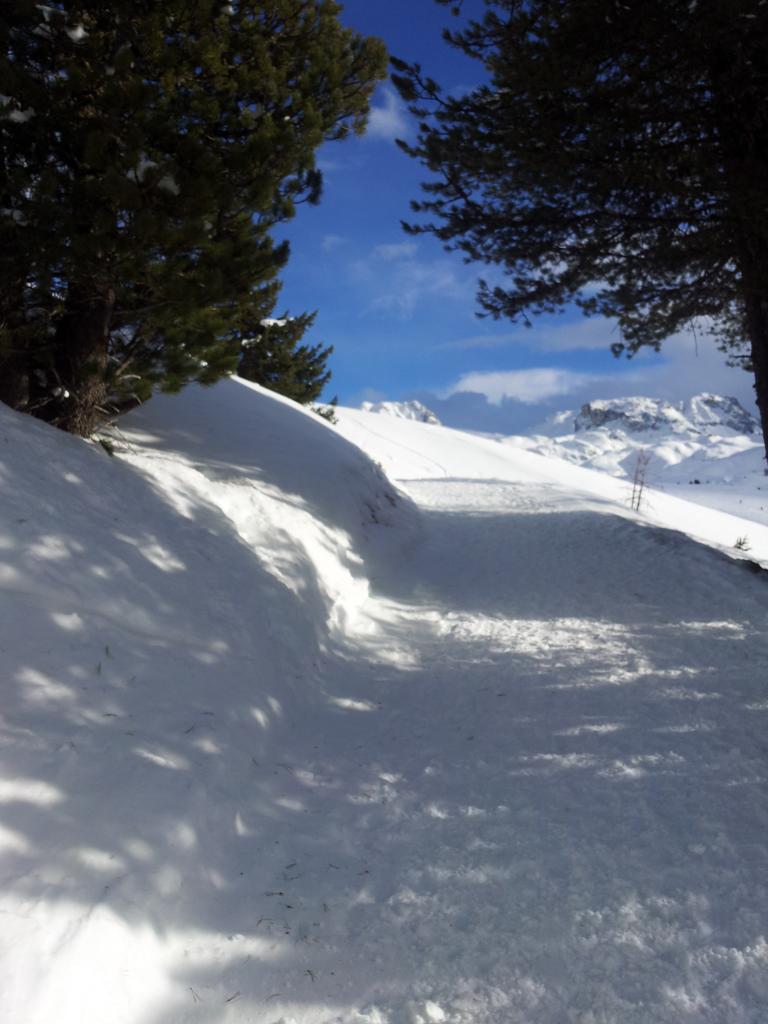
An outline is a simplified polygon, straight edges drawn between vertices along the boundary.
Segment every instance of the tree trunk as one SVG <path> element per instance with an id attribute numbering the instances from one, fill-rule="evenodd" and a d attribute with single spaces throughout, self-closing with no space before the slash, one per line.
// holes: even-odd
<path id="1" fill-rule="evenodd" d="M 54 366 L 46 385 L 47 397 L 38 414 L 42 418 L 64 430 L 84 436 L 91 434 L 105 414 L 104 408 L 107 396 L 108 337 L 115 301 L 114 291 L 109 287 L 97 292 L 70 288 L 66 311 L 57 328 L 54 346 Z"/>
<path id="2" fill-rule="evenodd" d="M 8 279 L 4 281 L 2 306 L 0 306 L 0 323 L 2 327 L 2 339 L 0 343 L 0 401 L 16 410 L 22 411 L 27 408 L 29 393 L 29 379 L 32 362 L 32 349 L 35 343 L 28 338 L 25 328 L 30 324 L 24 319 L 26 274 L 6 274 L 5 265 L 2 272 Z M 8 205 L 0 199 L 0 205 Z"/>
<path id="3" fill-rule="evenodd" d="M 14 354 L 0 360 L 0 401 L 16 410 L 23 410 L 27 404 L 28 394 L 28 359 L 23 356 Z"/>
<path id="4" fill-rule="evenodd" d="M 746 297 L 747 328 L 751 346 L 751 358 L 754 369 L 756 400 L 760 415 L 766 456 L 768 460 L 768 296 L 750 292 Z M 764 470 L 768 473 L 768 464 Z"/>

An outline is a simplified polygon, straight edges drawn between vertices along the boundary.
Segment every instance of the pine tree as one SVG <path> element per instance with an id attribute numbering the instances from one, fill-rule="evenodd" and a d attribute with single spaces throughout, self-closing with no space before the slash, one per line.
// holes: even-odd
<path id="1" fill-rule="evenodd" d="M 253 336 L 242 341 L 242 353 L 238 368 L 239 375 L 304 404 L 311 403 L 319 397 L 332 375 L 325 364 L 333 351 L 332 346 L 298 344 L 306 331 L 311 326 L 317 316 L 313 313 L 292 318 L 287 316 L 280 319 L 268 318 L 262 321 Z"/>
<path id="2" fill-rule="evenodd" d="M 0 398 L 74 432 L 87 433 L 107 411 L 149 396 L 154 387 L 174 391 L 193 379 L 207 384 L 236 369 L 240 351 L 237 338 L 272 312 L 289 247 L 273 242 L 271 228 L 293 216 L 298 202 L 319 200 L 322 182 L 314 161 L 318 145 L 364 129 L 371 91 L 386 69 L 384 45 L 341 27 L 335 0 L 50 0 L 5 0 L 0 17 Z"/>
<path id="3" fill-rule="evenodd" d="M 394 81 L 421 120 L 417 144 L 401 146 L 436 175 L 424 187 L 427 198 L 412 205 L 431 219 L 406 228 L 430 232 L 471 261 L 500 265 L 507 275 L 503 286 L 481 285 L 479 300 L 484 314 L 516 320 L 578 303 L 586 313 L 616 317 L 622 334 L 613 351 L 631 355 L 644 345 L 657 349 L 666 337 L 703 317 L 728 352 L 738 359 L 746 342 L 768 453 L 768 4 L 759 0 L 647 0 L 641 5 L 611 0 L 486 0 L 484 18 L 446 36 L 447 42 L 483 65 L 485 83 L 463 95 L 446 96 L 417 66 L 395 61 Z"/>

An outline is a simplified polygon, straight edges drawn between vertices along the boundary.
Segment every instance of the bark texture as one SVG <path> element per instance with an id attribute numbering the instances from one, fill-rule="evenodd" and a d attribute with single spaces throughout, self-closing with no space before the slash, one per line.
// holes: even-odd
<path id="1" fill-rule="evenodd" d="M 115 302 L 114 289 L 104 288 L 97 291 L 89 290 L 88 294 L 72 289 L 67 305 L 67 309 L 58 326 L 55 341 L 55 356 L 52 372 L 52 380 L 46 382 L 50 397 L 41 413 L 42 418 L 67 431 L 87 437 L 108 413 L 105 407 L 108 393 L 107 378 L 109 330 Z"/>

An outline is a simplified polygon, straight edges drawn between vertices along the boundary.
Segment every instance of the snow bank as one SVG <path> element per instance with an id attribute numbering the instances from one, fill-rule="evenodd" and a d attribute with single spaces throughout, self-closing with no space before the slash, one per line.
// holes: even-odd
<path id="1" fill-rule="evenodd" d="M 367 574 L 388 534 L 377 527 L 398 523 L 402 529 L 416 525 L 410 504 L 397 494 L 378 466 L 312 411 L 246 380 L 231 378 L 211 388 L 192 387 L 178 396 L 158 396 L 122 423 L 129 446 L 141 446 L 136 460 L 128 452 L 123 456 L 149 474 L 172 500 L 183 517 L 189 505 L 212 504 L 221 512 L 248 549 L 258 551 L 264 565 L 281 584 L 306 602 L 315 587 L 320 603 L 312 614 L 323 629 L 352 628 L 352 619 L 368 597 Z M 158 458 L 146 457 L 147 450 L 158 451 Z"/>
<path id="2" fill-rule="evenodd" d="M 3 1019 L 33 1024 L 149 1021 L 178 989 L 172 977 L 187 961 L 227 964 L 234 950 L 231 882 L 252 872 L 252 858 L 287 860 L 264 831 L 265 822 L 295 815 L 291 796 L 269 792 L 280 757 L 280 738 L 329 702 L 314 666 L 343 628 L 346 636 L 375 629 L 360 613 L 369 592 L 366 571 L 407 537 L 411 511 L 373 463 L 316 416 L 250 383 L 234 380 L 154 400 L 121 423 L 116 456 L 0 406 L 0 483 L 3 488 L 0 579 L 3 636 L 2 767 L 0 994 Z M 267 944 L 256 936 L 237 943 L 237 958 L 261 955 Z M 386 528 L 397 520 L 405 532 Z"/>

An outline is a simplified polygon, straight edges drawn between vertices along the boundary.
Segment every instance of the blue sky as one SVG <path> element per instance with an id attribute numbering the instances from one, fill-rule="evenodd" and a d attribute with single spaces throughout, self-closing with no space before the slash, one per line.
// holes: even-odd
<path id="1" fill-rule="evenodd" d="M 389 83 L 377 90 L 367 136 L 324 146 L 318 159 L 326 182 L 320 206 L 304 206 L 280 234 L 290 240 L 292 254 L 277 312 L 319 311 L 308 341 L 333 344 L 332 379 L 325 397 L 337 394 L 342 404 L 355 405 L 365 399 L 422 399 L 451 426 L 509 432 L 528 428 L 556 410 L 574 407 L 592 398 L 642 393 L 676 400 L 705 389 L 733 394 L 753 408 L 750 377 L 742 371 L 729 370 L 709 339 L 686 334 L 665 343 L 663 355 L 647 353 L 631 361 L 614 359 L 609 350 L 615 328 L 606 320 L 584 319 L 578 311 L 536 320 L 532 329 L 476 317 L 475 294 L 480 268 L 444 251 L 431 236 L 407 237 L 400 225 L 428 172 L 396 147 L 395 137 L 413 138 L 414 123 Z M 460 89 L 478 82 L 480 69 L 441 41 L 441 28 L 458 21 L 431 0 L 347 0 L 341 20 L 365 34 L 380 36 L 394 56 L 417 61 L 446 89 Z M 480 11 L 480 0 L 469 0 L 464 11 Z"/>

